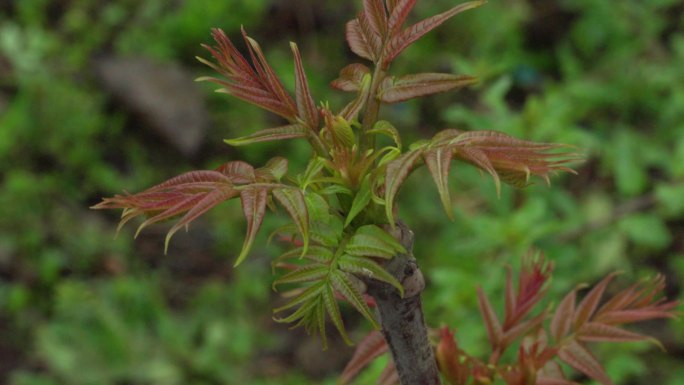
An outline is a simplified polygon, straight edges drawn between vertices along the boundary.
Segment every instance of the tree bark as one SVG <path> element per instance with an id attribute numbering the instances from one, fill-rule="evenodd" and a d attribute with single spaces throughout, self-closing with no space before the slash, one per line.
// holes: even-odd
<path id="1" fill-rule="evenodd" d="M 388 284 L 374 280 L 368 283 L 368 294 L 375 299 L 379 312 L 382 330 L 391 352 L 401 385 L 441 385 L 433 350 L 429 342 L 422 307 L 421 294 L 425 286 L 424 278 L 417 264 L 412 251 L 414 236 L 412 231 L 404 224 L 399 222 L 394 232 L 408 253 L 396 256 L 384 267 L 402 283 L 405 293 L 402 299 L 397 289 Z"/>

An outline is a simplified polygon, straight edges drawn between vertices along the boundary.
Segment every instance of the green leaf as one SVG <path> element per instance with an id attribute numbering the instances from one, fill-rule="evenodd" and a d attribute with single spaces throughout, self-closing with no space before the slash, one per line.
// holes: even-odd
<path id="1" fill-rule="evenodd" d="M 250 135 L 233 139 L 225 139 L 224 142 L 232 146 L 242 146 L 259 142 L 276 141 L 280 140 L 306 137 L 308 131 L 307 127 L 299 123 L 298 123 L 288 125 L 260 130 Z"/>
<path id="2" fill-rule="evenodd" d="M 299 268 L 284 275 L 273 282 L 272 286 L 275 291 L 276 286 L 284 284 L 307 282 L 313 281 L 317 281 L 327 276 L 330 270 L 329 266 L 317 263 L 306 265 Z"/>
<path id="3" fill-rule="evenodd" d="M 370 203 L 371 197 L 370 175 L 367 175 L 363 180 L 361 184 L 359 189 L 356 194 L 353 201 L 346 220 L 343 227 L 347 227 L 358 214 Z"/>
<path id="4" fill-rule="evenodd" d="M 339 306 L 335 297 L 331 286 L 327 284 L 322 292 L 322 296 L 325 307 L 333 323 L 339 332 L 343 339 L 348 345 L 352 345 L 351 341 L 347 335 L 345 327 L 340 314 Z"/>
<path id="5" fill-rule="evenodd" d="M 346 272 L 364 276 L 376 280 L 385 282 L 395 287 L 399 291 L 402 298 L 404 294 L 404 288 L 398 280 L 378 264 L 370 259 L 363 257 L 354 256 L 347 254 L 343 254 L 338 261 L 338 265 L 340 269 Z"/>
<path id="6" fill-rule="evenodd" d="M 362 295 L 353 284 L 348 274 L 339 270 L 334 270 L 331 275 L 331 280 L 336 290 L 337 290 L 370 322 L 375 329 L 379 329 L 380 327 Z"/>
<path id="7" fill-rule="evenodd" d="M 317 178 L 322 170 L 325 166 L 325 159 L 320 157 L 316 157 L 309 162 L 305 171 L 302 176 L 299 184 L 302 190 L 306 191 L 308 186 Z"/>
<path id="8" fill-rule="evenodd" d="M 385 103 L 396 103 L 405 101 L 410 99 L 448 91 L 457 88 L 465 87 L 476 83 L 477 79 L 471 76 L 436 73 L 420 73 L 422 74 L 406 75 L 398 78 L 392 77 L 388 77 L 384 79 L 378 91 L 378 96 L 379 100 Z"/>
<path id="9" fill-rule="evenodd" d="M 300 232 L 302 236 L 303 244 L 302 255 L 306 254 L 309 243 L 309 217 L 306 202 L 303 193 L 297 188 L 288 187 L 273 190 L 273 195 L 289 214 Z"/>
<path id="10" fill-rule="evenodd" d="M 319 281 L 306 288 L 305 290 L 290 300 L 284 305 L 273 310 L 274 313 L 278 313 L 285 310 L 290 309 L 300 304 L 311 302 L 311 301 L 316 299 L 316 297 L 322 295 L 329 287 L 326 281 Z M 290 321 L 283 321 L 282 322 L 292 322 Z M 279 319 L 278 322 L 281 322 Z"/>
<path id="11" fill-rule="evenodd" d="M 282 157 L 275 157 L 270 159 L 265 166 L 256 170 L 256 174 L 259 179 L 264 179 L 270 181 L 274 180 L 278 181 L 287 173 L 288 167 L 288 160 Z"/>
<path id="12" fill-rule="evenodd" d="M 389 122 L 384 120 L 380 120 L 373 125 L 372 129 L 365 132 L 368 134 L 381 134 L 387 136 L 393 140 L 400 151 L 402 147 L 401 138 L 397 129 Z"/>
<path id="13" fill-rule="evenodd" d="M 385 204 L 386 214 L 388 221 L 391 226 L 394 226 L 395 221 L 394 220 L 393 211 L 394 199 L 404 181 L 412 170 L 422 152 L 419 148 L 408 152 L 404 154 L 395 160 L 387 164 L 385 174 Z"/>
<path id="14" fill-rule="evenodd" d="M 349 240 L 345 246 L 344 252 L 350 255 L 368 257 L 392 258 L 397 254 L 406 252 L 403 246 L 397 242 L 397 240 L 382 229 L 374 225 L 366 225 L 359 228 Z"/>
<path id="15" fill-rule="evenodd" d="M 305 194 L 310 221 L 310 238 L 316 242 L 329 247 L 336 247 L 343 234 L 343 224 L 337 213 L 330 213 L 329 205 L 323 197 L 315 193 L 309 192 Z"/>
<path id="16" fill-rule="evenodd" d="M 443 207 L 448 216 L 452 220 L 454 220 L 452 207 L 448 183 L 448 177 L 451 165 L 452 151 L 449 147 L 438 147 L 424 152 L 423 158 L 428 169 L 437 187 Z"/>
<path id="17" fill-rule="evenodd" d="M 334 256 L 332 251 L 328 248 L 323 246 L 312 245 L 311 244 L 305 254 L 302 247 L 297 247 L 287 251 L 276 258 L 275 262 L 284 260 L 297 258 L 298 260 L 303 254 L 303 258 L 313 261 L 321 263 L 328 263 L 332 260 Z"/>
<path id="18" fill-rule="evenodd" d="M 268 190 L 261 188 L 248 188 L 240 192 L 241 201 L 244 215 L 247 221 L 247 230 L 243 244 L 242 250 L 233 266 L 236 267 L 245 259 L 249 252 L 256 235 L 262 223 L 265 214 L 265 210 L 268 202 Z"/>
<path id="19" fill-rule="evenodd" d="M 316 305 L 317 307 L 317 301 L 320 296 L 320 291 L 324 289 L 324 285 L 319 287 L 316 287 L 316 291 L 312 292 L 311 297 L 306 299 L 296 310 L 286 317 L 282 318 L 274 317 L 274 321 L 281 323 L 290 323 L 294 322 L 298 320 L 305 320 L 311 317 L 311 315 L 315 310 Z M 274 312 L 280 311 L 280 309 L 274 310 Z M 309 287 L 311 288 L 315 286 Z"/>

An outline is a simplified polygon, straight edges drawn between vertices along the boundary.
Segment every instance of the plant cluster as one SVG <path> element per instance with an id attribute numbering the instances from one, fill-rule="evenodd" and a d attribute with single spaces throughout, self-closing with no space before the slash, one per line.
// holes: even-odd
<path id="1" fill-rule="evenodd" d="M 630 286 L 604 299 L 607 287 L 617 274 L 609 274 L 587 292 L 578 303 L 577 294 L 581 287 L 571 290 L 553 310 L 548 306 L 535 312 L 535 308 L 544 299 L 554 266 L 542 257 L 526 257 L 523 261 L 515 288 L 510 267 L 506 276 L 504 318 L 502 323 L 483 290 L 478 290 L 479 309 L 489 338 L 491 353 L 486 361 L 472 355 L 461 349 L 451 330 L 446 325 L 434 331 L 436 355 L 440 371 L 447 382 L 454 385 L 476 384 L 481 385 L 490 384 L 499 378 L 509 385 L 572 385 L 577 383 L 569 379 L 559 363 L 565 363 L 580 373 L 604 385 L 613 384 L 602 365 L 588 347 L 588 343 L 603 342 L 615 343 L 620 342 L 651 341 L 662 348 L 658 341 L 648 336 L 624 329 L 623 325 L 650 320 L 674 317 L 677 301 L 667 301 L 659 295 L 665 287 L 663 276 L 657 276 Z M 365 367 L 389 349 L 382 334 L 374 331 L 364 338 L 340 378 L 339 384 L 347 384 Z M 377 384 L 394 384 L 398 381 L 395 369 L 390 360 Z M 505 355 L 511 347 L 518 347 L 512 354 Z"/>
<path id="2" fill-rule="evenodd" d="M 554 171 L 573 171 L 566 165 L 580 157 L 563 145 L 522 140 L 497 131 L 446 129 L 438 132 L 431 138 L 404 145 L 399 131 L 391 122 L 378 118 L 381 106 L 465 87 L 476 81 L 470 76 L 436 73 L 390 75 L 390 65 L 407 47 L 455 15 L 483 4 L 483 0 L 468 2 L 411 25 L 404 25 L 417 0 L 364 0 L 362 11 L 346 25 L 346 38 L 352 52 L 372 63 L 371 67 L 356 62 L 343 68 L 331 86 L 356 95 L 343 109 L 332 109 L 327 102 L 315 104 L 297 45 L 291 42 L 295 71 L 295 91 L 292 97 L 265 57 L 258 43 L 242 31 L 248 55 L 243 55 L 223 31 L 216 29 L 213 33 L 216 46 L 205 46 L 215 61 L 198 58 L 222 76 L 199 78 L 219 85 L 222 91 L 283 117 L 285 124 L 226 141 L 233 146 L 289 139 L 305 139 L 314 151 L 304 171 L 288 178 L 288 161 L 277 156 L 260 168 L 241 161 L 230 161 L 212 170 L 190 171 L 136 194 L 116 195 L 93 207 L 100 209 L 124 209 L 119 227 L 139 216 L 146 217 L 136 233 L 151 224 L 180 216 L 166 236 L 166 248 L 172 235 L 218 204 L 231 199 L 240 199 L 247 224 L 246 236 L 235 267 L 246 259 L 268 208 L 284 208 L 292 221 L 274 233 L 290 240 L 294 247 L 275 259 L 273 267 L 285 271 L 273 283 L 274 288 L 286 287 L 287 304 L 274 310 L 278 322 L 288 322 L 320 334 L 325 348 L 327 318 L 349 344 L 337 300 L 346 300 L 376 328 L 380 328 L 364 294 L 369 283 L 380 281 L 392 286 L 403 296 L 403 283 L 384 268 L 387 262 L 410 251 L 390 234 L 397 222 L 396 196 L 411 171 L 425 165 L 435 183 L 443 207 L 450 217 L 452 212 L 448 180 L 453 159 L 470 164 L 491 175 L 499 192 L 501 182 L 517 187 L 527 186 L 534 175 L 547 181 Z M 612 276 L 607 277 L 576 306 L 574 290 L 562 301 L 553 316 L 550 340 L 541 326 L 548 313 L 544 311 L 528 319 L 533 306 L 541 299 L 550 268 L 539 262 L 523 268 L 517 295 L 508 279 L 505 319 L 501 324 L 483 292 L 478 296 L 494 353 L 486 364 L 460 351 L 447 328 L 441 331 L 442 339 L 437 348 L 440 368 L 451 383 L 487 383 L 498 375 L 510 384 L 568 384 L 552 360 L 556 356 L 581 372 L 606 384 L 611 384 L 603 370 L 584 345 L 586 341 L 643 339 L 640 335 L 617 328 L 621 324 L 646 319 L 668 317 L 676 303 L 654 300 L 662 288 L 662 279 L 626 290 L 599 308 L 598 302 Z M 524 335 L 516 364 L 498 364 L 505 350 Z"/>
<path id="3" fill-rule="evenodd" d="M 557 170 L 571 171 L 564 164 L 577 158 L 573 153 L 553 151 L 564 146 L 520 140 L 495 131 L 441 130 L 430 139 L 413 143 L 403 149 L 400 133 L 390 122 L 378 119 L 380 106 L 462 87 L 474 82 L 474 77 L 436 73 L 425 73 L 397 76 L 387 74 L 391 62 L 412 43 L 456 14 L 483 5 L 482 1 L 468 2 L 407 27 L 402 26 L 416 1 L 365 1 L 363 11 L 347 24 L 346 37 L 352 52 L 373 62 L 373 70 L 358 62 L 344 67 L 331 86 L 357 94 L 340 112 L 333 112 L 325 102 L 317 107 L 312 96 L 297 45 L 291 42 L 296 74 L 295 97 L 290 96 L 266 59 L 258 43 L 242 30 L 249 58 L 244 57 L 222 30 L 214 30 L 215 47 L 205 46 L 217 63 L 198 58 L 223 76 L 199 78 L 221 85 L 219 92 L 225 92 L 281 116 L 288 124 L 225 141 L 235 146 L 267 141 L 302 138 L 310 143 L 314 153 L 304 172 L 286 180 L 287 159 L 275 158 L 259 169 L 240 161 L 227 162 L 214 170 L 191 171 L 136 194 L 128 194 L 107 198 L 93 208 L 124 208 L 120 227 L 137 216 L 149 217 L 138 227 L 136 235 L 147 225 L 182 215 L 167 234 L 166 245 L 173 234 L 219 203 L 235 198 L 240 198 L 247 226 L 243 248 L 235 263 L 236 267 L 246 258 L 269 204 L 278 203 L 291 216 L 292 224 L 281 228 L 277 233 L 300 237 L 302 245 L 278 257 L 273 266 L 291 270 L 275 281 L 273 287 L 292 283 L 299 286 L 285 294 L 292 300 L 275 313 L 295 308 L 292 313 L 277 320 L 297 323 L 324 336 L 326 312 L 343 337 L 345 333 L 335 295 L 337 291 L 375 326 L 374 318 L 363 297 L 362 281 L 368 278 L 393 284 L 401 293 L 402 285 L 382 268 L 381 261 L 407 251 L 380 226 L 387 224 L 394 226 L 395 198 L 403 182 L 418 165 L 425 165 L 433 177 L 446 212 L 452 213 L 448 179 L 452 158 L 470 163 L 489 173 L 495 179 L 497 190 L 501 181 L 520 187 L 529 183 L 531 175 L 548 179 L 548 174 Z M 393 143 L 379 146 L 378 136 L 388 136 Z"/>

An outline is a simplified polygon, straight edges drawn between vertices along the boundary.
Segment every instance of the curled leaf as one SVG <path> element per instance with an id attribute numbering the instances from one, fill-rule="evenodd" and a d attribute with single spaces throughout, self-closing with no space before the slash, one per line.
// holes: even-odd
<path id="1" fill-rule="evenodd" d="M 341 70 L 338 78 L 332 81 L 330 85 L 334 88 L 344 91 L 351 92 L 356 92 L 361 89 L 364 76 L 370 74 L 370 69 L 365 65 L 357 63 L 353 63 L 346 66 Z"/>

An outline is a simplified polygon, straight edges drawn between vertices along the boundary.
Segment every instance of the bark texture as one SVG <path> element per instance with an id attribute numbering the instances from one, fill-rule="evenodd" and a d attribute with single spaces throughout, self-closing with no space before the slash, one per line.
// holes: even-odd
<path id="1" fill-rule="evenodd" d="M 422 308 L 421 295 L 425 285 L 423 276 L 417 264 L 412 251 L 414 237 L 412 232 L 404 223 L 398 223 L 395 235 L 406 249 L 408 253 L 396 256 L 384 267 L 401 282 L 405 290 L 404 299 L 400 296 L 399 292 L 391 285 L 376 281 L 368 282 L 368 292 L 376 301 L 382 327 L 382 331 L 388 344 L 402 385 L 440 385 L 440 380 L 433 350 L 429 342 Z"/>

